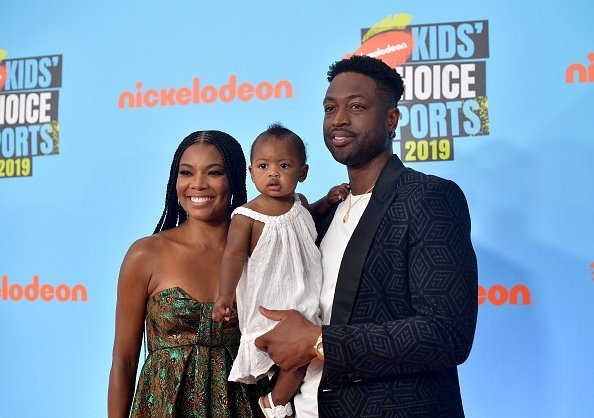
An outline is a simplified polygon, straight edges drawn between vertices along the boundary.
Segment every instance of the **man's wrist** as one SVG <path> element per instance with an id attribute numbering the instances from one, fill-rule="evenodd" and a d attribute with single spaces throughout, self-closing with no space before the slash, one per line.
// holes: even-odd
<path id="1" fill-rule="evenodd" d="M 313 348 L 315 355 L 319 360 L 324 361 L 325 357 L 324 358 L 323 338 L 323 334 L 322 329 L 320 326 L 320 331 Z"/>

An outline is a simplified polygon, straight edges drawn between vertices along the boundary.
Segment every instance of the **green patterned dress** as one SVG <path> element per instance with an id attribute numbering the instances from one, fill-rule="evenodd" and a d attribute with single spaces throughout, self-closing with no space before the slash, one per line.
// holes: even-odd
<path id="1" fill-rule="evenodd" d="M 149 354 L 141 371 L 131 413 L 132 418 L 150 417 L 157 418 L 173 417 L 204 418 L 250 417 L 261 416 L 257 404 L 257 388 L 253 385 L 243 385 L 226 380 L 239 346 L 240 334 L 235 314 L 229 322 L 215 323 L 211 318 L 213 303 L 204 303 L 197 301 L 179 287 L 174 287 L 162 291 L 152 296 L 147 303 L 147 337 Z"/>

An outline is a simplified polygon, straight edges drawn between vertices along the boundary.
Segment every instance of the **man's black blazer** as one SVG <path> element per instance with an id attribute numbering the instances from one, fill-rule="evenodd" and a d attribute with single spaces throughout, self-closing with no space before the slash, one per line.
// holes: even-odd
<path id="1" fill-rule="evenodd" d="M 393 156 L 379 177 L 367 207 L 346 248 L 340 268 L 334 299 L 330 325 L 323 326 L 323 341 L 325 354 L 324 371 L 318 394 L 319 417 L 464 417 L 456 367 L 467 359 L 472 345 L 477 317 L 477 263 L 470 236 L 471 224 L 466 200 L 460 188 L 453 182 L 405 168 L 397 156 Z M 319 226 L 319 242 L 323 238 L 336 208 Z"/>

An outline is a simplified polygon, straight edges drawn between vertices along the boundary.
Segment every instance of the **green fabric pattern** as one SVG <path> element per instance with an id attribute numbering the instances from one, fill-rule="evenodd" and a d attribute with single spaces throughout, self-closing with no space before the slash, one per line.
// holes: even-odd
<path id="1" fill-rule="evenodd" d="M 258 391 L 256 385 L 244 385 L 228 381 L 227 377 L 238 349 L 240 338 L 237 316 L 233 315 L 230 320 L 217 323 L 211 320 L 213 303 L 198 302 L 178 286 L 162 291 L 152 296 L 147 303 L 146 324 L 148 348 L 149 353 L 141 371 L 131 413 L 131 418 L 245 418 L 261 416 L 257 405 Z"/>

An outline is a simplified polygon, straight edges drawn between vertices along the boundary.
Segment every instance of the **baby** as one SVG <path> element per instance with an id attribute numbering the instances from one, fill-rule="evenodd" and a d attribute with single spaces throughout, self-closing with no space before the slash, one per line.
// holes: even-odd
<path id="1" fill-rule="evenodd" d="M 267 354 L 255 347 L 254 340 L 275 326 L 276 322 L 261 315 L 257 309 L 261 305 L 271 309 L 296 309 L 313 323 L 320 324 L 319 313 L 319 302 L 322 274 L 320 253 L 314 242 L 317 235 L 311 214 L 325 214 L 335 202 L 345 199 L 349 191 L 348 183 L 333 187 L 325 197 L 310 206 L 304 196 L 295 193 L 297 183 L 305 180 L 308 172 L 305 145 L 299 136 L 281 125 L 275 124 L 257 137 L 251 147 L 249 172 L 260 194 L 255 198 L 233 212 L 225 251 L 223 256 L 219 296 L 213 310 L 213 319 L 219 322 L 230 317 L 235 294 L 240 328 L 242 335 L 238 354 L 230 373 L 229 380 L 252 384 L 268 373 L 274 363 Z M 259 403 L 266 417 L 278 417 L 291 416 L 293 412 L 289 401 L 302 382 L 306 370 L 305 366 L 291 373 L 280 371 L 274 388 L 268 396 L 260 398 Z"/>

